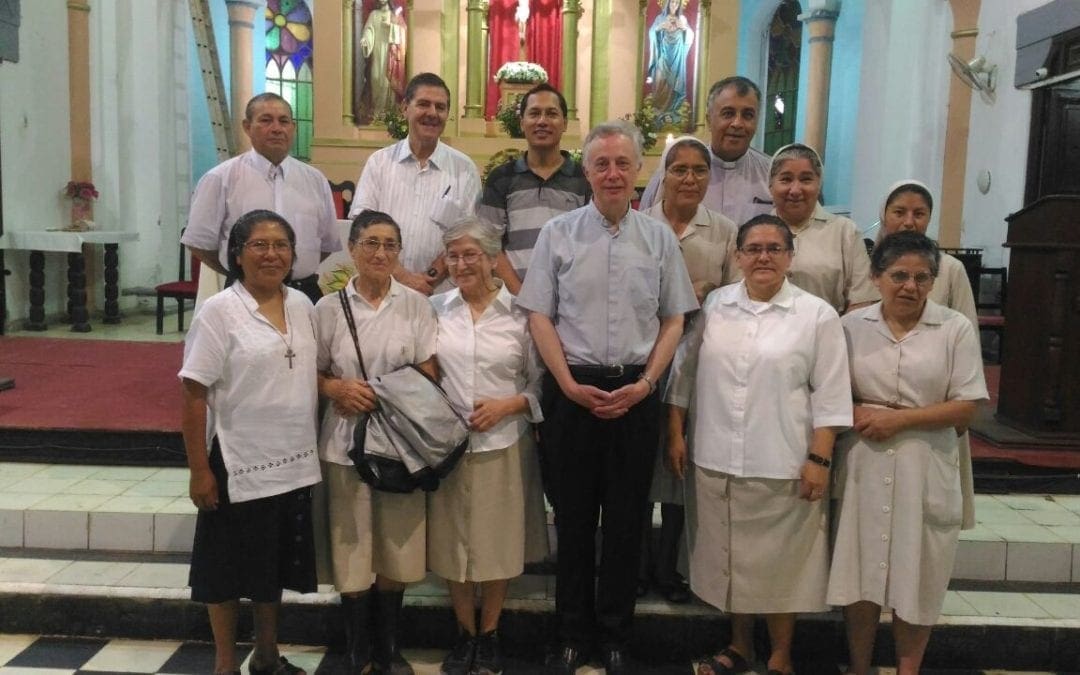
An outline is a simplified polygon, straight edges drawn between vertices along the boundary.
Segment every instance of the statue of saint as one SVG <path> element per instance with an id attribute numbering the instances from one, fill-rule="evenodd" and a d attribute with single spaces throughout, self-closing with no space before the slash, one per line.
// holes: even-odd
<path id="1" fill-rule="evenodd" d="M 367 64 L 366 90 L 370 95 L 370 106 L 363 117 L 368 119 L 375 118 L 398 105 L 404 93 L 405 78 L 406 26 L 400 7 L 394 8 L 388 0 L 376 0 L 376 7 L 369 12 L 363 27 L 359 43 L 360 53 Z M 368 103 L 366 95 L 360 101 Z"/>
<path id="2" fill-rule="evenodd" d="M 688 98 L 687 85 L 687 61 L 694 39 L 694 32 L 683 13 L 687 0 L 658 0 L 661 9 L 649 29 L 648 38 L 650 58 L 645 82 L 651 85 L 654 106 L 659 121 L 664 125 L 679 126 L 683 123 L 679 109 Z"/>

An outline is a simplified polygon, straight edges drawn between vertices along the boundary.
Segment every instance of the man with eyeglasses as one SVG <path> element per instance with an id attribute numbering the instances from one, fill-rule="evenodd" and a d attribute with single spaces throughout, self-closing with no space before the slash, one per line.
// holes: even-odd
<path id="1" fill-rule="evenodd" d="M 201 272 L 197 305 L 223 288 L 227 267 L 227 242 L 232 225 L 244 214 L 257 209 L 271 210 L 280 215 L 292 226 L 296 236 L 296 248 L 291 280 L 287 284 L 305 293 L 315 303 L 321 296 L 317 273 L 318 263 L 331 253 L 342 249 L 329 182 L 320 171 L 290 156 L 296 127 L 290 104 L 276 93 L 263 93 L 252 98 L 247 105 L 242 126 L 251 143 L 251 150 L 217 165 L 199 180 L 192 197 L 187 226 L 180 240 L 206 268 Z"/>
<path id="2" fill-rule="evenodd" d="M 642 134 L 630 123 L 619 119 L 598 125 L 587 134 L 583 150 L 584 170 L 594 195 L 590 204 L 551 219 L 538 235 L 532 261 L 516 302 L 529 313 L 530 332 L 548 371 L 543 380 L 541 437 L 550 466 L 558 542 L 556 589 L 557 643 L 546 664 L 549 674 L 572 675 L 596 646 L 607 675 L 636 672 L 626 658 L 633 619 L 645 505 L 659 440 L 660 403 L 656 385 L 670 361 L 682 332 L 684 314 L 698 307 L 676 239 L 670 228 L 629 207 L 641 161 Z M 602 521 L 602 552 L 598 571 L 595 562 L 597 518 Z"/>
<path id="3" fill-rule="evenodd" d="M 524 154 L 493 169 L 488 175 L 477 213 L 503 231 L 503 251 L 496 260 L 495 274 L 502 279 L 511 293 L 517 295 L 528 268 L 536 240 L 543 225 L 553 217 L 586 205 L 590 196 L 590 188 L 580 164 L 561 148 L 561 139 L 567 128 L 567 103 L 562 93 L 548 83 L 540 83 L 525 93 L 519 104 L 519 115 L 527 146 Z"/>
<path id="4" fill-rule="evenodd" d="M 404 97 L 404 111 L 409 130 L 407 138 L 371 154 L 363 167 L 349 214 L 350 219 L 367 209 L 388 213 L 401 227 L 402 249 L 393 276 L 397 281 L 426 295 L 449 289 L 447 271 L 443 255 L 442 234 L 460 218 L 473 214 L 480 190 L 480 178 L 476 165 L 467 155 L 441 142 L 450 111 L 450 91 L 442 78 L 432 73 L 419 73 L 408 82 Z"/>
<path id="5" fill-rule="evenodd" d="M 710 89 L 707 100 L 706 119 L 711 135 L 711 174 L 703 203 L 708 208 L 722 214 L 737 224 L 742 224 L 754 216 L 769 213 L 773 206 L 768 187 L 770 156 L 750 147 L 757 128 L 761 102 L 761 91 L 754 82 L 739 75 L 718 80 Z M 662 195 L 661 183 L 665 169 L 661 166 L 651 177 L 639 203 L 639 208 L 645 210 L 657 203 Z"/>

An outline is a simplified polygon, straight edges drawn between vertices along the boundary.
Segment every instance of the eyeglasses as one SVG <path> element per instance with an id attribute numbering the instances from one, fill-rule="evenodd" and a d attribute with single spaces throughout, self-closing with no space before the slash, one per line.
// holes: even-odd
<path id="1" fill-rule="evenodd" d="M 927 272 L 920 272 L 913 275 L 906 271 L 895 271 L 886 274 L 892 282 L 900 286 L 905 285 L 908 281 L 913 280 L 918 287 L 926 286 L 932 283 L 935 276 Z"/>
<path id="2" fill-rule="evenodd" d="M 786 252 L 791 250 L 790 248 L 774 245 L 763 246 L 759 245 L 749 245 L 739 249 L 739 251 L 748 256 L 757 257 L 764 253 L 770 257 L 777 257 Z"/>
<path id="3" fill-rule="evenodd" d="M 707 178 L 710 174 L 710 168 L 706 166 L 699 166 L 691 167 L 680 165 L 675 165 L 667 169 L 667 172 L 674 177 L 681 180 L 686 178 L 688 174 L 692 174 L 694 178 L 699 180 Z"/>
<path id="4" fill-rule="evenodd" d="M 360 247 L 363 252 L 368 255 L 373 255 L 378 251 L 380 247 L 389 255 L 393 255 L 397 253 L 401 250 L 401 243 L 394 241 L 381 241 L 374 239 L 367 239 L 356 242 L 356 245 Z"/>
<path id="5" fill-rule="evenodd" d="M 253 240 L 245 243 L 244 247 L 255 253 L 260 255 L 268 253 L 272 248 L 275 253 L 291 252 L 293 247 L 291 243 L 287 240 L 277 240 L 273 241 L 259 240 Z"/>
<path id="6" fill-rule="evenodd" d="M 482 253 L 475 251 L 471 251 L 461 254 L 449 254 L 445 256 L 445 261 L 447 265 L 455 265 L 462 264 L 471 265 L 476 263 L 480 260 Z"/>

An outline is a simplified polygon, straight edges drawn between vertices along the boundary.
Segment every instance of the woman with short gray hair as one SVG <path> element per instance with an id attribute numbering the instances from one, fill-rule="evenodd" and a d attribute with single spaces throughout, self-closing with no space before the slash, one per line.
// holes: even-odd
<path id="1" fill-rule="evenodd" d="M 541 559 L 548 553 L 538 459 L 531 424 L 542 420 L 539 398 L 541 370 L 527 325 L 527 314 L 515 306 L 514 298 L 492 271 L 502 242 L 497 229 L 472 216 L 455 224 L 444 234 L 445 260 L 456 289 L 430 298 L 438 318 L 437 356 L 441 365 L 442 384 L 455 408 L 467 419 L 471 430 L 468 449 L 457 467 L 428 498 L 428 563 L 430 570 L 447 580 L 460 633 L 456 645 L 443 662 L 441 672 L 447 675 L 498 674 L 503 668 L 497 628 L 509 581 L 523 572 L 524 562 Z M 477 625 L 475 602 L 477 586 L 481 596 L 480 619 Z"/>

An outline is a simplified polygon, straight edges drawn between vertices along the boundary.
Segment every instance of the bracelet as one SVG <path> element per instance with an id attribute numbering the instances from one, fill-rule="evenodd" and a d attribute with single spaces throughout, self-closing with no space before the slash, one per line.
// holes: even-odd
<path id="1" fill-rule="evenodd" d="M 655 393 L 656 389 L 656 385 L 654 381 L 643 372 L 638 376 L 638 380 L 642 380 L 646 381 L 649 387 L 649 394 Z"/>
<path id="2" fill-rule="evenodd" d="M 829 468 L 831 465 L 831 460 L 811 452 L 807 456 L 807 460 L 808 460 L 825 468 Z"/>

